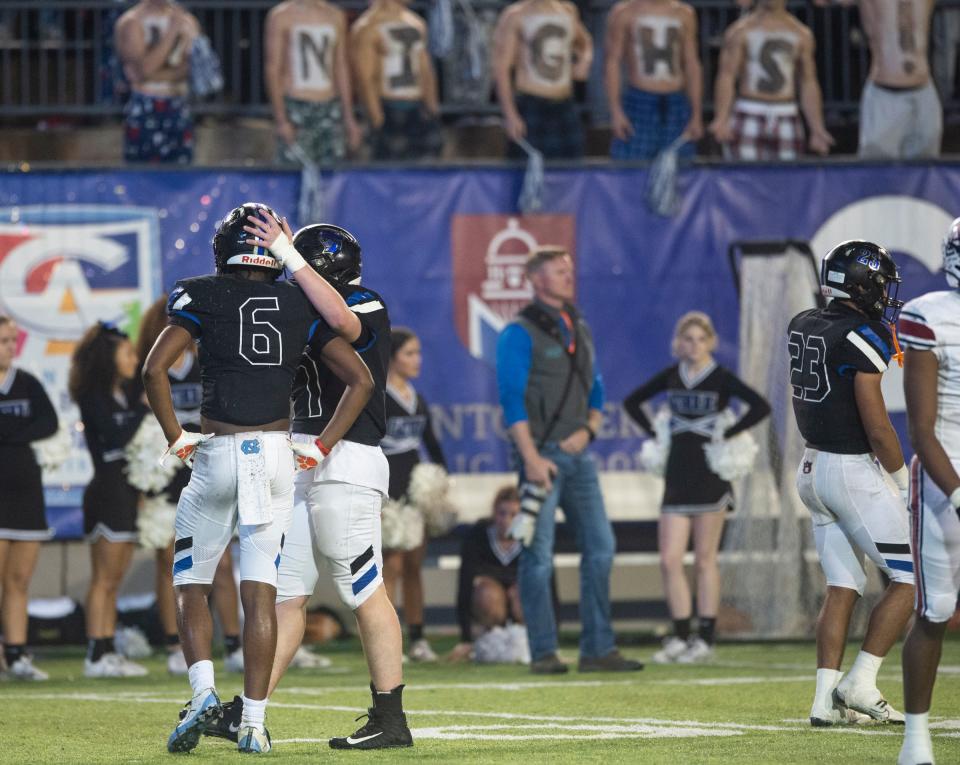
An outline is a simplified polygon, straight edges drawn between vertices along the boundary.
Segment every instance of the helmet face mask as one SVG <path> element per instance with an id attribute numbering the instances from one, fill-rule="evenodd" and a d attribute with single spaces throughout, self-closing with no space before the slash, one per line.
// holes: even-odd
<path id="1" fill-rule="evenodd" d="M 897 297 L 901 280 L 896 264 L 885 248 L 873 243 L 860 240 L 851 240 L 837 245 L 823 258 L 820 275 L 821 293 L 826 297 L 850 301 L 871 318 L 894 324 L 903 304 Z"/>
<path id="2" fill-rule="evenodd" d="M 269 273 L 276 279 L 282 271 L 282 265 L 267 248 L 246 243 L 253 236 L 244 230 L 248 216 L 266 217 L 271 216 L 279 222 L 279 217 L 271 208 L 264 204 L 247 202 L 230 211 L 219 224 L 213 240 L 214 257 L 217 273 L 230 273 L 236 270 L 261 269 Z"/>
<path id="3" fill-rule="evenodd" d="M 361 279 L 362 252 L 359 242 L 349 231 L 333 224 L 313 224 L 300 229 L 294 236 L 293 244 L 315 272 L 332 282 L 348 284 Z"/>
<path id="4" fill-rule="evenodd" d="M 956 218 L 951 225 L 943 239 L 942 250 L 945 276 L 949 286 L 954 289 L 960 288 L 960 218 Z"/>

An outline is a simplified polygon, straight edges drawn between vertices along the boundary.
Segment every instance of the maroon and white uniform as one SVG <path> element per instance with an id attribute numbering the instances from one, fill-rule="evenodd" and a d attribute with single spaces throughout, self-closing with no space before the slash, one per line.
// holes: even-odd
<path id="1" fill-rule="evenodd" d="M 917 610 L 920 615 L 932 622 L 944 622 L 951 618 L 955 610 L 960 589 L 960 517 L 944 494 L 928 476 L 918 458 L 914 457 L 911 463 L 910 507 L 912 526 L 912 543 L 915 566 Z M 905 348 L 935 353 L 938 364 L 938 408 L 935 433 L 955 468 L 960 472 L 960 291 L 935 291 L 908 302 L 901 313 L 899 338 Z"/>

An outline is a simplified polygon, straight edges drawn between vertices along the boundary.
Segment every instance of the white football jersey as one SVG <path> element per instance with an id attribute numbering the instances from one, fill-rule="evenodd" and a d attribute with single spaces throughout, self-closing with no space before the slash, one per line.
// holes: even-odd
<path id="1" fill-rule="evenodd" d="M 955 460 L 960 458 L 960 291 L 935 291 L 921 296 L 908 302 L 902 310 L 899 325 L 899 338 L 903 346 L 910 349 L 932 351 L 938 360 L 938 412 L 936 426 L 936 435 L 949 456 Z"/>

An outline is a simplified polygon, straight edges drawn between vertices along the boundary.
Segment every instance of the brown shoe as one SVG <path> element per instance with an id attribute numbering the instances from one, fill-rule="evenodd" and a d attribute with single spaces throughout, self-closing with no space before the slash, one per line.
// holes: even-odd
<path id="1" fill-rule="evenodd" d="M 638 671 L 644 669 L 644 664 L 638 661 L 626 658 L 616 649 L 601 657 L 579 657 L 578 672 L 625 672 Z"/>
<path id="2" fill-rule="evenodd" d="M 530 667 L 530 672 L 534 674 L 563 674 L 569 671 L 568 665 L 562 662 L 555 653 L 531 662 Z"/>

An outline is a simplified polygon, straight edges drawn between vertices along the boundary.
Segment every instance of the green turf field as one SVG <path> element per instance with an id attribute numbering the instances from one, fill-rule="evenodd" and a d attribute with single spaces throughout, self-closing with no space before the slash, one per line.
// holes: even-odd
<path id="1" fill-rule="evenodd" d="M 352 720 L 367 707 L 366 676 L 356 642 L 350 641 L 324 651 L 335 662 L 331 670 L 291 671 L 270 703 L 267 722 L 276 746 L 268 758 L 288 763 L 380 761 L 579 763 L 586 762 L 671 763 L 895 763 L 903 729 L 889 726 L 812 730 L 805 720 L 813 696 L 813 644 L 748 644 L 721 646 L 714 665 L 653 667 L 631 676 L 571 673 L 559 678 L 534 677 L 521 667 L 407 665 L 405 704 L 416 743 L 413 749 L 376 753 L 334 752 L 325 745 L 328 736 L 349 734 L 360 725 Z M 83 679 L 79 652 L 40 653 L 39 664 L 53 676 L 47 684 L 0 684 L 0 763 L 169 763 L 164 743 L 189 692 L 185 678 L 168 678 L 160 659 L 147 660 L 152 676 L 122 681 Z M 960 763 L 960 642 L 955 635 L 946 646 L 934 701 L 935 752 L 939 763 Z M 880 686 L 895 707 L 903 709 L 898 648 L 882 668 Z M 207 738 L 188 756 L 193 763 L 240 757 L 231 743 Z M 240 691 L 240 679 L 218 669 L 218 687 L 225 700 Z M 646 660 L 655 647 L 626 648 L 626 654 Z M 448 649 L 451 643 L 437 640 L 435 648 Z M 857 647 L 850 645 L 847 660 L 852 661 Z M 575 659 L 575 648 L 566 648 L 565 656 Z"/>

